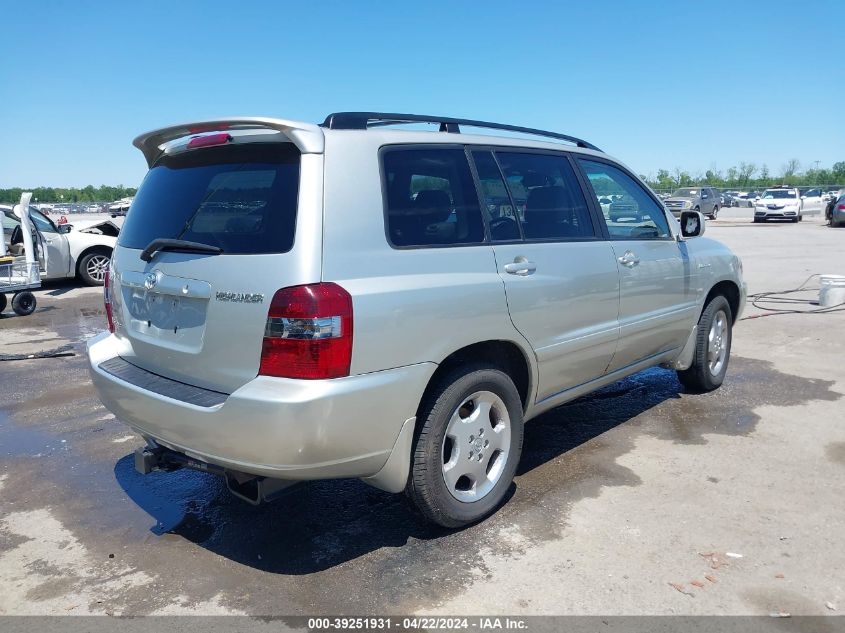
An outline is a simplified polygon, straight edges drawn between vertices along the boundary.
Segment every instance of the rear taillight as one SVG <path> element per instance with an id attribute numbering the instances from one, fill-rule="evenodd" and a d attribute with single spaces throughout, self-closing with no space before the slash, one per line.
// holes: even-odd
<path id="1" fill-rule="evenodd" d="M 114 333 L 115 330 L 112 312 L 111 295 L 111 272 L 109 267 L 105 272 L 104 283 L 104 304 L 110 333 Z"/>
<path id="2" fill-rule="evenodd" d="M 845 210 L 845 204 L 838 204 L 837 207 L 838 210 Z"/>
<path id="3" fill-rule="evenodd" d="M 259 375 L 303 379 L 316 379 L 335 378 L 349 375 L 351 359 L 353 334 L 353 318 L 352 299 L 348 292 L 335 283 L 319 283 L 279 289 L 275 294 L 271 303 L 265 328 Z"/>

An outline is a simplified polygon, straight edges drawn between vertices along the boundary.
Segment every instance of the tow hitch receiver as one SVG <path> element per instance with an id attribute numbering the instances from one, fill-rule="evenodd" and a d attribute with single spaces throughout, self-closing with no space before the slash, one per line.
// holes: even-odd
<path id="1" fill-rule="evenodd" d="M 134 454 L 136 472 L 145 475 L 155 471 L 171 472 L 183 468 L 188 468 L 224 477 L 228 489 L 235 496 L 253 505 L 259 505 L 263 502 L 273 501 L 299 482 L 257 476 L 227 469 L 191 458 L 184 454 L 159 446 L 148 446 L 137 448 Z"/>

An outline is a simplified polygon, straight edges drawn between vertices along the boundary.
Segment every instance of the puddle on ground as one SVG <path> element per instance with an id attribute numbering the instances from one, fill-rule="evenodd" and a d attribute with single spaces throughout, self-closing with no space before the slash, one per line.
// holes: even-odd
<path id="1" fill-rule="evenodd" d="M 66 451 L 68 447 L 67 441 L 56 435 L 36 428 L 15 425 L 4 412 L 0 410 L 0 458 L 21 456 L 37 458 L 51 456 L 57 451 Z"/>

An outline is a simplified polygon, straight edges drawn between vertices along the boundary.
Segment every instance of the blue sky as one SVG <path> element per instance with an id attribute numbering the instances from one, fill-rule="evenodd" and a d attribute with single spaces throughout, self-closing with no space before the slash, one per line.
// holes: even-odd
<path id="1" fill-rule="evenodd" d="M 0 187 L 26 186 L 138 185 L 145 172 L 145 162 L 130 142 L 138 133 L 169 124 L 229 115 L 261 115 L 320 122 L 332 110 L 380 110 L 461 116 L 563 131 L 589 140 L 643 174 L 679 167 L 694 173 L 744 162 L 766 163 L 775 174 L 789 158 L 798 158 L 804 168 L 845 160 L 845 51 L 841 27 L 845 20 L 843 0 L 793 2 L 610 2 L 311 2 L 60 2 L 0 0 L 4 36 L 0 64 L 0 112 L 3 140 L 0 156 Z"/>

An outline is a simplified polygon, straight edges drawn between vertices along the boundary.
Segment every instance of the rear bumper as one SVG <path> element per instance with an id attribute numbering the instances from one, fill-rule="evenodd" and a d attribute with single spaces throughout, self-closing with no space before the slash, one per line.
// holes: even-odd
<path id="1" fill-rule="evenodd" d="M 390 457 L 405 422 L 414 417 L 423 391 L 436 367 L 435 363 L 424 363 L 372 373 L 329 380 L 294 380 L 258 376 L 213 406 L 201 406 L 148 389 L 123 379 L 101 368 L 102 364 L 118 356 L 114 337 L 105 332 L 88 341 L 89 370 L 97 392 L 106 407 L 140 434 L 162 445 L 202 461 L 250 474 L 281 479 L 316 479 L 371 476 L 378 473 Z"/>

